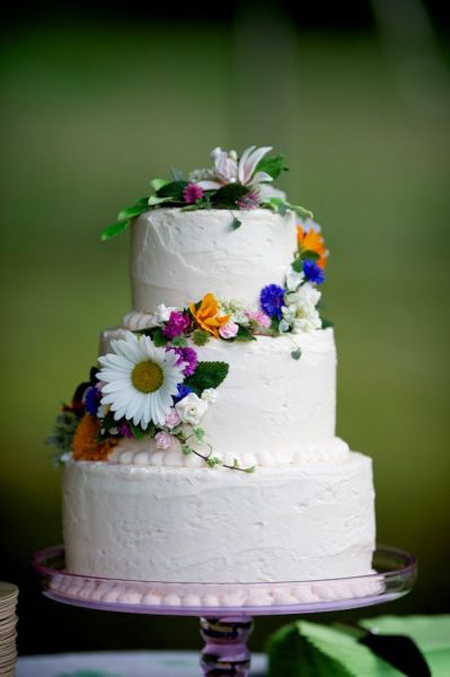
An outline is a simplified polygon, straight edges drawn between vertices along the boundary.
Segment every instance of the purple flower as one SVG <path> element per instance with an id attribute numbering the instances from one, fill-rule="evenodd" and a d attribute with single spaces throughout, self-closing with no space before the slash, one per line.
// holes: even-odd
<path id="1" fill-rule="evenodd" d="M 133 439 L 134 435 L 133 434 L 130 426 L 126 421 L 122 421 L 118 426 L 118 430 L 119 434 L 121 437 L 125 437 L 129 439 Z"/>
<path id="2" fill-rule="evenodd" d="M 188 328 L 190 324 L 190 319 L 186 314 L 176 311 L 172 311 L 168 320 L 162 332 L 165 337 L 169 339 L 172 339 L 179 336 L 185 332 Z"/>
<path id="3" fill-rule="evenodd" d="M 262 309 L 270 318 L 282 319 L 282 313 L 281 308 L 285 305 L 284 298 L 285 290 L 281 287 L 275 284 L 271 284 L 263 288 L 260 294 L 260 304 Z"/>
<path id="4" fill-rule="evenodd" d="M 177 403 L 180 401 L 193 391 L 191 387 L 182 384 L 178 384 L 177 388 L 178 390 L 178 395 L 174 397 L 174 402 Z"/>
<path id="5" fill-rule="evenodd" d="M 183 373 L 186 377 L 192 375 L 195 371 L 197 367 L 198 363 L 198 359 L 196 351 L 192 347 L 187 347 L 171 346 L 166 350 L 171 350 L 178 354 L 179 358 L 176 363 L 177 366 L 183 362 L 186 363 Z"/>
<path id="6" fill-rule="evenodd" d="M 89 386 L 85 392 L 83 398 L 86 410 L 90 414 L 95 416 L 97 413 L 102 395 L 101 391 L 95 386 Z"/>
<path id="7" fill-rule="evenodd" d="M 325 278 L 323 270 L 318 266 L 316 262 L 306 259 L 303 264 L 303 271 L 306 279 L 318 285 L 322 284 Z"/>
<path id="8" fill-rule="evenodd" d="M 204 192 L 202 188 L 198 184 L 194 183 L 189 183 L 183 190 L 183 195 L 184 201 L 188 204 L 192 204 L 203 197 Z"/>

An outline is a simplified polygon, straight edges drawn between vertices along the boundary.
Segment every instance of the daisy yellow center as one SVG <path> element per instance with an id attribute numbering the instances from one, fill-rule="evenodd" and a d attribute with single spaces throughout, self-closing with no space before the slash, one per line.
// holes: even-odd
<path id="1" fill-rule="evenodd" d="M 136 364 L 131 373 L 131 380 L 135 388 L 141 392 L 146 393 L 150 393 L 159 389 L 163 381 L 163 370 L 158 364 L 150 360 L 146 360 Z"/>

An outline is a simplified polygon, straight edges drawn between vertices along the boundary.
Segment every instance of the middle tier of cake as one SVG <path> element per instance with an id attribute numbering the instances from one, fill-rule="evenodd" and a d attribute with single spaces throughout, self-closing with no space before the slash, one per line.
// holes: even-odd
<path id="1" fill-rule="evenodd" d="M 220 457 L 224 463 L 232 465 L 236 458 L 241 467 L 285 465 L 309 462 L 323 462 L 339 460 L 349 453 L 347 444 L 335 436 L 336 378 L 336 354 L 333 330 L 330 328 L 309 333 L 276 337 L 260 336 L 255 341 L 243 343 L 212 340 L 205 346 L 196 348 L 200 360 L 223 361 L 229 365 L 228 375 L 217 391 L 217 402 L 209 406 L 201 422 L 206 442 L 211 445 L 214 455 Z M 154 439 L 141 442 L 123 440 L 119 450 L 136 453 L 148 450 L 153 465 L 182 465 L 189 464 L 178 449 L 172 449 L 172 455 L 156 450 Z M 111 350 L 110 340 L 124 338 L 127 330 L 120 328 L 103 331 L 100 354 L 105 354 Z M 301 359 L 293 359 L 292 353 L 300 349 Z M 128 454 L 125 461 L 129 463 L 132 457 Z"/>

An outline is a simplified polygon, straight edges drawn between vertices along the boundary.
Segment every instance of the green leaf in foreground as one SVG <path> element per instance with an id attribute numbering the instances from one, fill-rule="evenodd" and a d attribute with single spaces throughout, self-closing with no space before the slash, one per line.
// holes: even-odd
<path id="1" fill-rule="evenodd" d="M 184 384 L 192 388 L 193 391 L 200 397 L 203 391 L 210 388 L 215 389 L 223 382 L 227 375 L 229 370 L 229 366 L 226 362 L 214 361 L 200 361 L 194 374 L 185 379 Z"/>
<path id="2" fill-rule="evenodd" d="M 238 218 L 234 217 L 230 227 L 231 227 L 232 230 L 236 230 L 241 227 L 242 223 Z"/>
<path id="3" fill-rule="evenodd" d="M 291 352 L 291 357 L 295 360 L 299 360 L 301 356 L 302 352 L 300 348 L 297 348 Z"/>

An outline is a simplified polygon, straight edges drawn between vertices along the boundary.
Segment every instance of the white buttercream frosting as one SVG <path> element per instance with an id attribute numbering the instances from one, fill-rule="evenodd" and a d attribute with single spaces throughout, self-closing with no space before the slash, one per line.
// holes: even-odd
<path id="1" fill-rule="evenodd" d="M 182 582 L 254 582 L 298 581 L 363 575 L 370 572 L 374 540 L 373 488 L 370 458 L 351 452 L 341 463 L 295 466 L 287 468 L 262 468 L 252 474 L 218 468 L 143 467 L 99 462 L 65 462 L 63 472 L 63 526 L 68 571 L 87 575 L 140 580 Z"/>
<path id="2" fill-rule="evenodd" d="M 226 299 L 235 298 L 256 307 L 261 289 L 272 282 L 283 286 L 286 273 L 297 248 L 295 214 L 289 211 L 283 216 L 266 209 L 257 209 L 245 211 L 211 210 L 183 211 L 179 209 L 157 209 L 145 213 L 135 220 L 132 226 L 130 269 L 133 309 L 146 312 L 154 308 L 161 303 L 177 307 L 186 307 L 190 301 L 198 302 L 207 292 L 213 292 L 216 297 Z M 231 224 L 235 216 L 243 223 L 237 230 L 231 230 Z"/>

